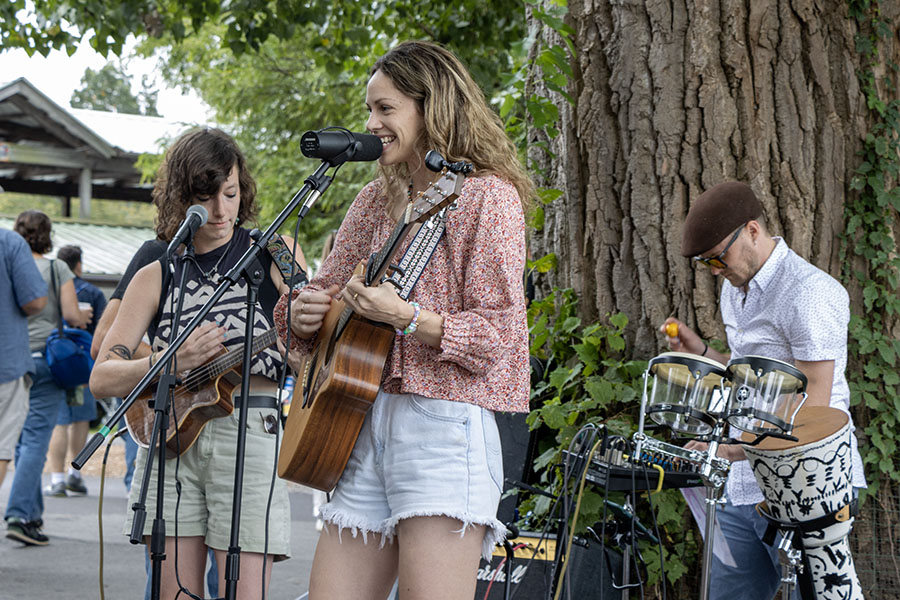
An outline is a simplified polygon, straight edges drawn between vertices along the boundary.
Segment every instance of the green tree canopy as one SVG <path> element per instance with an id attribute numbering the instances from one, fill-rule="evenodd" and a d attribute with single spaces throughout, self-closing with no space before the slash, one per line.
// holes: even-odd
<path id="1" fill-rule="evenodd" d="M 269 223 L 299 188 L 316 164 L 301 155 L 298 141 L 305 131 L 337 124 L 360 132 L 365 126 L 364 88 L 370 65 L 400 39 L 428 38 L 448 46 L 468 64 L 487 95 L 494 97 L 504 88 L 504 79 L 524 57 L 525 9 L 520 1 L 503 0 L 488 6 L 473 2 L 455 3 L 437 2 L 425 7 L 410 2 L 378 3 L 367 5 L 345 2 L 306 5 L 308 19 L 268 36 L 254 47 L 229 42 L 234 27 L 228 18 L 208 18 L 195 32 L 179 39 L 174 31 L 146 39 L 139 51 L 160 56 L 160 72 L 170 85 L 196 90 L 214 112 L 216 122 L 235 136 L 247 155 L 258 183 L 262 224 Z M 338 226 L 359 187 L 374 176 L 374 165 L 350 163 L 343 168 L 334 183 L 309 214 L 297 234 L 310 258 L 318 254 L 321 239 Z M 480 43 L 486 29 L 497 34 Z"/>
<path id="2" fill-rule="evenodd" d="M 142 79 L 142 91 L 135 95 L 132 91 L 131 81 L 132 77 L 126 73 L 122 65 L 109 62 L 98 70 L 87 68 L 81 80 L 82 88 L 73 92 L 70 102 L 72 107 L 149 116 L 160 116 L 156 109 L 158 90 L 153 90 L 145 75 Z"/>

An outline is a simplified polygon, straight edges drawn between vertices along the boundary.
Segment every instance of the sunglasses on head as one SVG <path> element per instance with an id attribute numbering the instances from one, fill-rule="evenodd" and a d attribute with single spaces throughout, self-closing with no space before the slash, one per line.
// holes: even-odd
<path id="1" fill-rule="evenodd" d="M 729 265 L 722 259 L 737 239 L 747 224 L 745 223 L 737 229 L 724 249 L 716 257 L 707 257 L 697 256 L 693 257 L 693 260 L 701 263 L 713 268 L 724 269 Z"/>

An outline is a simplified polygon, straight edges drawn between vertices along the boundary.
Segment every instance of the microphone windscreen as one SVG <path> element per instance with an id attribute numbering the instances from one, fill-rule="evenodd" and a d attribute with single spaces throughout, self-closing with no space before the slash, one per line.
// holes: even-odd
<path id="1" fill-rule="evenodd" d="M 354 134 L 354 136 L 361 146 L 351 160 L 364 162 L 377 160 L 381 155 L 383 150 L 383 146 L 380 138 L 374 135 L 368 134 L 358 134 Z"/>
<path id="2" fill-rule="evenodd" d="M 200 205 L 193 205 L 188 208 L 186 215 L 186 219 L 190 217 L 193 213 L 200 217 L 200 222 L 199 227 L 201 227 L 208 222 L 208 213 L 207 209 Z"/>

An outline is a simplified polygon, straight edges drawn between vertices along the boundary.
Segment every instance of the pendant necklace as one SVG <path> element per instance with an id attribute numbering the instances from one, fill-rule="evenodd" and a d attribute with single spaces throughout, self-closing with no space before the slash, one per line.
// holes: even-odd
<path id="1" fill-rule="evenodd" d="M 218 268 L 224 258 L 228 253 L 229 248 L 235 237 L 234 233 L 225 247 L 225 249 L 211 269 L 205 271 L 200 267 L 199 263 L 196 259 L 193 261 L 201 275 L 208 281 L 214 285 L 218 284 L 219 277 Z"/>

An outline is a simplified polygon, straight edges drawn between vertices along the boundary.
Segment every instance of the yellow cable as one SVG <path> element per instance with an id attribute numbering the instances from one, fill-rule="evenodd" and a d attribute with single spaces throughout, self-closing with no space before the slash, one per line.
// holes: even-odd
<path id="1" fill-rule="evenodd" d="M 658 482 L 657 486 L 655 490 L 650 491 L 651 494 L 656 494 L 662 491 L 665 471 L 664 471 L 663 467 L 657 464 L 651 464 L 650 466 L 655 469 L 659 472 Z"/>
<path id="2" fill-rule="evenodd" d="M 586 464 L 581 476 L 579 484 L 579 490 L 575 508 L 572 519 L 572 523 L 566 547 L 566 555 L 564 556 L 556 591 L 553 600 L 558 600 L 562 590 L 568 562 L 568 558 L 570 554 L 579 512 L 584 490 L 587 472 L 597 448 L 602 444 L 603 437 L 594 444 L 589 453 Z"/>
<path id="3" fill-rule="evenodd" d="M 98 511 L 99 547 L 99 581 L 100 599 L 104 600 L 105 596 L 103 580 L 104 553 L 103 534 L 103 521 L 102 517 L 104 490 L 105 483 L 106 461 L 106 456 L 104 456 L 104 460 L 101 467 L 101 474 L 100 489 L 98 501 Z"/>

